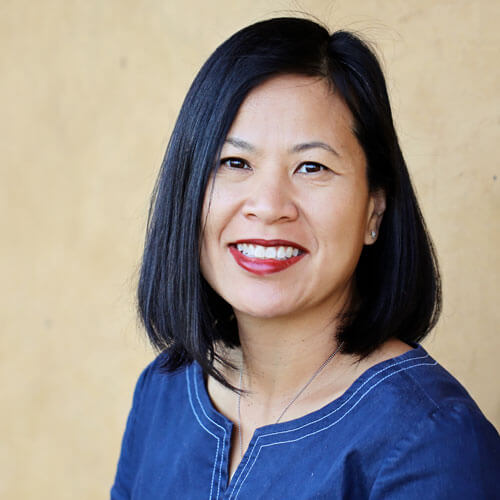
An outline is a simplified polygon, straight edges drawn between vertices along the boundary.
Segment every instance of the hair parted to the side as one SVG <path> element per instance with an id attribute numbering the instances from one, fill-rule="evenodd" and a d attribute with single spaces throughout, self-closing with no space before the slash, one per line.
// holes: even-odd
<path id="1" fill-rule="evenodd" d="M 216 294 L 203 279 L 200 268 L 200 243 L 203 223 L 201 216 L 204 197 L 210 175 L 217 167 L 217 159 L 225 138 L 241 104 L 251 90 L 271 77 L 282 74 L 297 74 L 325 78 L 343 98 L 354 118 L 354 131 L 367 158 L 367 174 L 370 191 L 383 190 L 386 195 L 386 208 L 376 244 L 364 247 L 355 275 L 357 298 L 355 310 L 348 311 L 337 334 L 343 352 L 365 356 L 392 336 L 407 342 L 418 342 L 432 329 L 439 315 L 441 304 L 440 280 L 435 253 L 419 208 L 395 131 L 383 73 L 375 55 L 361 39 L 350 32 L 338 31 L 330 35 L 326 29 L 315 22 L 299 18 L 276 18 L 254 24 L 239 31 L 217 48 L 200 70 L 186 96 L 165 154 L 152 199 L 138 290 L 139 312 L 151 342 L 159 350 L 165 352 L 163 368 L 170 371 L 196 360 L 207 373 L 229 386 L 214 364 L 219 357 L 216 347 L 221 341 L 230 347 L 240 344 L 231 306 Z"/>

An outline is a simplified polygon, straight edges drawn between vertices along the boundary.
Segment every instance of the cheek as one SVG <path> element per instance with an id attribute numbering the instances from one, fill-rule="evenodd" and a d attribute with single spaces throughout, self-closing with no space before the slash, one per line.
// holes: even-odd
<path id="1" fill-rule="evenodd" d="M 331 192 L 317 195 L 310 199 L 310 207 L 309 212 L 314 214 L 319 223 L 324 227 L 342 225 L 358 226 L 366 223 L 368 210 L 369 198 L 361 187 L 358 192 L 356 189 L 349 189 L 349 186 L 345 186 L 344 190 L 339 187 Z"/>
<path id="2" fill-rule="evenodd" d="M 213 177 L 211 178 L 206 191 L 202 211 L 202 216 L 201 221 L 203 229 L 202 248 L 204 252 L 211 247 L 214 238 L 217 233 L 217 229 L 220 224 L 221 216 L 224 210 L 221 204 L 220 193 L 220 189 L 218 189 L 218 183 L 214 183 Z"/>
<path id="3" fill-rule="evenodd" d="M 227 196 L 221 196 L 221 190 L 214 190 L 206 197 L 202 212 L 202 219 L 203 229 L 201 239 L 200 264 L 202 273 L 205 279 L 213 286 L 218 271 L 223 264 L 222 259 L 225 248 L 224 246 L 226 242 L 225 237 L 228 228 L 233 220 L 234 210 L 232 210 L 233 205 Z"/>
<path id="4" fill-rule="evenodd" d="M 214 238 L 214 223 L 212 181 L 210 181 L 205 196 L 201 216 L 201 222 L 202 228 L 201 232 L 200 265 L 203 277 L 210 283 L 211 281 L 210 275 L 211 275 L 210 271 L 212 268 L 211 262 L 213 259 L 211 256 Z"/>
<path id="5" fill-rule="evenodd" d="M 350 254 L 355 258 L 361 250 L 364 244 L 368 218 L 368 202 L 367 198 L 358 196 L 353 196 L 349 193 L 345 196 L 338 192 L 335 197 L 331 197 L 320 204 L 316 204 L 310 213 L 313 218 L 317 236 L 320 241 L 329 252 L 336 253 L 335 258 L 340 258 L 343 253 L 345 257 Z"/>
<path id="6" fill-rule="evenodd" d="M 217 182 L 214 188 L 205 201 L 203 209 L 203 220 L 205 224 L 206 242 L 207 246 L 213 245 L 214 240 L 220 240 L 223 236 L 224 231 L 235 221 L 238 214 L 238 210 L 241 205 L 242 192 L 242 188 L 234 189 L 229 189 L 221 182 Z"/>

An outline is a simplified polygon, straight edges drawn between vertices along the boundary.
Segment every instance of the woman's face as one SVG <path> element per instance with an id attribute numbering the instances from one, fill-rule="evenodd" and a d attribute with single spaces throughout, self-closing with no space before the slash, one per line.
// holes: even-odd
<path id="1" fill-rule="evenodd" d="M 324 80 L 294 75 L 277 76 L 256 88 L 245 99 L 230 129 L 221 153 L 220 168 L 209 184 L 203 210 L 204 229 L 201 256 L 202 273 L 212 288 L 232 306 L 236 314 L 265 318 L 318 312 L 322 308 L 333 313 L 338 312 L 351 297 L 354 272 L 363 246 L 375 242 L 369 231 L 378 228 L 376 212 L 384 211 L 384 194 L 370 194 L 367 183 L 365 155 L 352 131 L 353 119 L 347 106 Z"/>

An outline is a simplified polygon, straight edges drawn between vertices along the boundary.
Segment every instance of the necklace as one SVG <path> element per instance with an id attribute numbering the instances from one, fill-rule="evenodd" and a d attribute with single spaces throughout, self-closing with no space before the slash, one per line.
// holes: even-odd
<path id="1" fill-rule="evenodd" d="M 341 348 L 342 344 L 339 344 L 338 346 L 314 373 L 305 384 L 284 408 L 275 422 L 275 424 L 279 423 L 282 418 L 287 411 L 295 402 L 321 372 L 334 357 Z M 239 441 L 240 457 L 243 457 L 242 439 L 241 418 L 241 394 L 242 384 L 243 362 L 239 371 L 239 390 L 237 400 L 237 410 Z"/>

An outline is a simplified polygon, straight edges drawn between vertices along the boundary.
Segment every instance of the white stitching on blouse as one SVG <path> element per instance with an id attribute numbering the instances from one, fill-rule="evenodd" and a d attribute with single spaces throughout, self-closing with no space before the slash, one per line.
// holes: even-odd
<path id="1" fill-rule="evenodd" d="M 210 489 L 210 493 L 209 498 L 212 498 L 213 485 L 215 474 L 215 470 L 217 462 L 219 450 L 219 437 L 207 429 L 202 423 L 197 413 L 192 400 L 189 377 L 189 366 L 186 370 L 186 374 L 188 394 L 189 399 L 191 407 L 196 419 L 201 427 L 208 433 L 212 436 L 217 440 L 216 457 L 215 455 L 214 467 L 212 473 L 212 477 Z"/>
<path id="2" fill-rule="evenodd" d="M 428 354 L 425 355 L 396 362 L 381 369 L 373 374 L 358 387 L 356 391 L 340 406 L 331 412 L 316 420 L 295 428 L 271 433 L 263 434 L 257 437 L 248 460 L 236 481 L 232 492 L 228 498 L 231 499 L 236 490 L 237 484 L 244 473 L 248 465 L 253 462 L 242 480 L 234 497 L 236 499 L 240 492 L 242 485 L 246 480 L 251 470 L 256 462 L 262 448 L 278 444 L 283 444 L 297 441 L 326 430 L 339 422 L 349 413 L 354 409 L 357 405 L 372 389 L 385 380 L 393 375 L 409 369 L 424 365 L 436 365 L 437 361 L 425 363 L 421 363 L 400 369 L 387 375 L 366 390 L 353 405 L 350 409 L 349 409 L 339 418 L 335 421 L 322 428 L 304 435 L 292 440 L 280 441 L 259 446 L 255 458 L 251 460 L 252 452 L 257 449 L 257 444 L 260 438 L 282 434 L 296 431 L 320 421 L 332 415 L 344 406 L 372 379 L 377 375 L 391 368 L 405 363 L 422 359 L 429 358 Z"/>
<path id="3" fill-rule="evenodd" d="M 226 432 L 225 428 L 218 424 L 210 418 L 206 412 L 204 407 L 200 399 L 198 389 L 196 374 L 195 370 L 193 368 L 193 381 L 195 389 L 197 399 L 204 414 L 206 418 L 216 426 L 221 429 L 222 429 L 224 433 L 223 444 L 227 443 L 226 442 Z M 223 450 L 221 450 L 221 454 L 219 470 L 219 478 L 217 490 L 217 494 L 216 498 L 218 499 L 219 497 L 221 481 L 222 466 L 223 460 Z"/>

